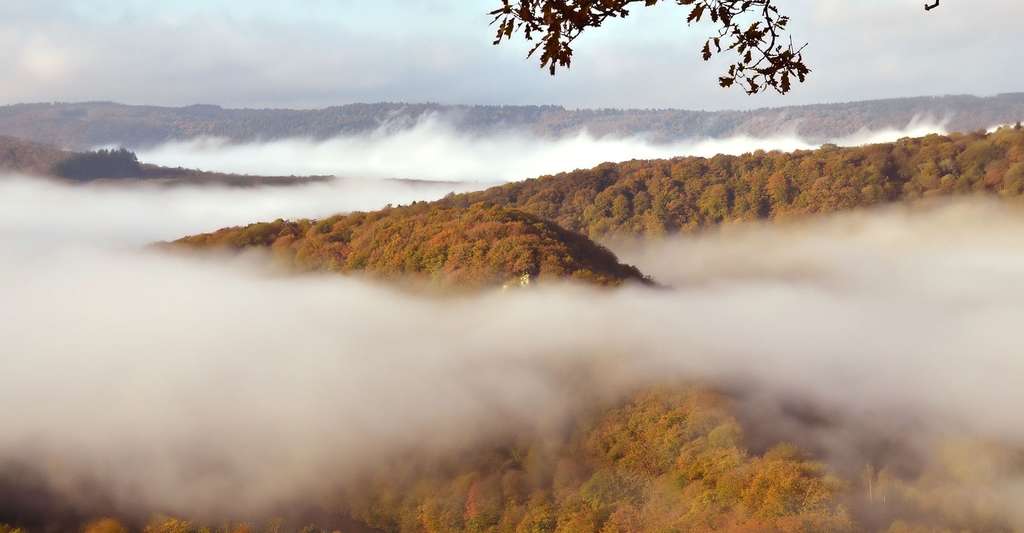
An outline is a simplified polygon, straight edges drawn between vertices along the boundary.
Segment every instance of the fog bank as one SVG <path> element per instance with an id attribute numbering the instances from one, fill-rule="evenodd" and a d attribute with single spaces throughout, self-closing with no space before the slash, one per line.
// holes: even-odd
<path id="1" fill-rule="evenodd" d="M 390 204 L 403 204 L 418 200 L 435 200 L 450 192 L 460 192 L 480 188 L 479 184 L 423 182 L 414 183 L 391 180 L 348 179 L 289 186 L 260 186 L 241 188 L 216 185 L 176 185 L 170 187 L 142 182 L 117 182 L 76 185 L 54 180 L 0 175 L 0 239 L 31 239 L 40 244 L 57 242 L 102 244 L 116 246 L 137 246 L 160 240 L 171 240 L 190 234 L 215 230 L 224 227 L 278 219 L 315 218 L 357 210 L 375 210 Z"/>
<path id="2" fill-rule="evenodd" d="M 699 139 L 670 143 L 653 143 L 641 136 L 621 137 L 596 137 L 586 132 L 554 139 L 514 130 L 501 134 L 469 135 L 458 131 L 440 117 L 430 117 L 406 128 L 383 128 L 369 135 L 342 136 L 327 140 L 293 139 L 254 143 L 234 143 L 218 138 L 199 138 L 168 143 L 137 151 L 143 161 L 169 166 L 183 166 L 211 171 L 271 175 L 333 175 L 361 177 L 472 181 L 515 181 L 577 168 L 589 168 L 604 162 L 724 154 L 740 154 L 760 149 L 788 151 L 818 148 L 791 132 L 781 131 L 776 136 L 765 138 L 745 136 Z M 931 133 L 944 133 L 944 122 L 932 119 L 915 119 L 902 130 L 863 131 L 851 136 L 831 140 L 836 144 L 848 146 L 895 141 L 900 138 L 922 136 Z"/>
<path id="3" fill-rule="evenodd" d="M 836 464 L 859 459 L 851 426 L 914 444 L 934 436 L 963 435 L 1024 447 L 1024 430 L 1016 407 L 1023 404 L 1024 338 L 1015 333 L 1024 319 L 1024 213 L 1002 204 L 967 201 L 915 211 L 895 208 L 792 225 L 728 230 L 692 239 L 673 240 L 622 253 L 675 290 L 626 289 L 605 292 L 576 286 L 554 286 L 449 299 L 422 298 L 354 278 L 334 276 L 285 277 L 263 270 L 257 257 L 221 262 L 147 252 L 99 250 L 88 246 L 40 248 L 29 238 L 3 236 L 0 275 L 4 296 L 0 311 L 0 428 L 0 461 L 23 461 L 45 470 L 55 486 L 80 498 L 80 482 L 87 478 L 122 507 L 184 513 L 254 512 L 301 498 L 310 499 L 405 450 L 445 452 L 515 430 L 555 428 L 587 397 L 612 397 L 639 385 L 687 380 L 732 389 L 775 416 L 771 406 L 796 397 L 851 423 L 802 436 Z M 787 423 L 781 417 L 761 420 L 767 427 Z M 1010 504 L 1016 492 L 998 492 Z M 1020 479 L 998 479 L 1008 487 Z"/>

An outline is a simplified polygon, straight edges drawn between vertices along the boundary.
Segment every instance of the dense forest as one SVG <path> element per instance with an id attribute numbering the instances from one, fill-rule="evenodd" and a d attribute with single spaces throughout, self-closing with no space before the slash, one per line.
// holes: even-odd
<path id="1" fill-rule="evenodd" d="M 341 135 L 365 134 L 384 128 L 401 130 L 427 117 L 440 117 L 462 134 L 506 133 L 511 129 L 547 137 L 575 135 L 585 131 L 597 136 L 643 136 L 657 143 L 745 135 L 768 138 L 788 131 L 812 142 L 823 142 L 868 130 L 901 129 L 918 119 L 940 120 L 951 131 L 970 131 L 998 124 L 1013 123 L 1024 118 L 1024 93 L 988 97 L 960 96 L 924 97 L 758 109 L 747 111 L 705 111 L 670 109 L 568 109 L 558 106 L 477 106 L 399 103 L 354 104 L 313 110 L 260 109 L 227 109 L 212 105 L 180 107 L 133 106 L 102 102 L 84 103 L 22 104 L 0 107 L 0 134 L 51 143 L 82 150 L 96 146 L 121 145 L 134 148 L 200 136 L 215 136 L 239 142 L 293 138 L 325 139 Z"/>
<path id="2" fill-rule="evenodd" d="M 284 521 L 203 526 L 187 517 L 156 516 L 148 521 L 103 519 L 82 526 L 86 533 L 322 532 L 455 533 L 885 532 L 894 533 L 1013 532 L 1005 510 L 1013 495 L 1006 483 L 1024 476 L 1024 451 L 995 442 L 938 439 L 905 451 L 892 442 L 874 443 L 857 464 L 826 463 L 819 448 L 765 438 L 763 425 L 740 410 L 726 393 L 686 387 L 642 391 L 624 400 L 580 414 L 560 434 L 519 434 L 445 458 L 404 458 L 336 494 L 331 509 L 338 519 L 325 529 Z M 258 223 L 179 239 L 170 248 L 241 251 L 263 250 L 289 269 L 363 274 L 384 279 L 413 278 L 446 288 L 511 285 L 536 279 L 576 279 L 607 285 L 646 281 L 637 269 L 620 263 L 613 254 L 586 237 L 658 236 L 738 221 L 794 217 L 893 202 L 961 194 L 985 194 L 1015 199 L 1024 193 L 1024 130 L 1010 126 L 991 133 L 940 135 L 856 148 L 826 146 L 814 151 L 626 162 L 539 178 L 440 200 L 322 219 Z M 809 417 L 818 425 L 838 423 Z M 22 531 L 0 525 L 0 533 Z"/>
<path id="3" fill-rule="evenodd" d="M 239 250 L 251 248 L 269 249 L 280 263 L 300 271 L 328 271 L 344 273 L 362 273 L 381 278 L 423 279 L 440 286 L 472 287 L 564 278 L 604 285 L 617 285 L 629 280 L 644 282 L 644 278 L 635 268 L 620 264 L 612 253 L 583 236 L 531 215 L 513 210 L 479 204 L 464 208 L 445 208 L 423 202 L 407 206 L 383 209 L 375 212 L 340 215 L 320 220 L 278 221 L 225 229 L 181 239 L 175 244 L 194 248 Z"/>
<path id="4" fill-rule="evenodd" d="M 57 177 L 79 182 L 107 178 L 142 178 L 148 171 L 152 172 L 160 167 L 145 167 L 139 163 L 136 154 L 124 148 L 94 150 L 83 152 L 66 151 L 53 146 L 15 138 L 0 136 L 0 170 L 32 175 Z"/>
<path id="5" fill-rule="evenodd" d="M 655 236 L 692 231 L 722 223 L 832 212 L 884 203 L 941 196 L 986 193 L 1018 198 L 1024 191 L 1024 132 L 1018 124 L 989 134 L 982 132 L 909 138 L 892 143 L 846 148 L 827 145 L 817 150 L 788 153 L 759 151 L 738 156 L 693 157 L 603 164 L 598 167 L 516 182 L 478 192 L 449 196 L 441 205 L 468 205 L 484 202 L 523 210 L 594 238 L 622 236 Z"/>
<path id="6" fill-rule="evenodd" d="M 123 178 L 140 177 L 143 173 L 143 169 L 135 153 L 123 148 L 117 149 L 102 149 L 81 153 L 75 153 L 57 163 L 54 167 L 54 173 L 59 177 L 79 181 L 89 181 L 104 178 Z"/>
<path id="7" fill-rule="evenodd" d="M 261 247 L 270 249 L 278 259 L 300 271 L 366 272 L 385 277 L 414 274 L 447 284 L 480 285 L 503 283 L 518 276 L 563 277 L 612 284 L 640 276 L 635 270 L 625 270 L 609 252 L 586 238 L 609 241 L 619 237 L 658 237 L 727 223 L 828 213 L 886 203 L 955 195 L 988 194 L 1014 199 L 1024 194 L 1024 128 L 1004 127 L 992 133 L 937 135 L 853 148 L 826 145 L 817 150 L 788 153 L 760 151 L 739 156 L 692 157 L 616 163 L 503 185 L 477 192 L 454 194 L 435 202 L 309 221 L 259 223 L 180 239 L 182 245 L 240 249 Z"/>
<path id="8" fill-rule="evenodd" d="M 145 533 L 319 533 L 332 531 L 406 533 L 602 533 L 723 532 L 834 533 L 875 531 L 889 533 L 1013 532 L 1003 521 L 988 484 L 1001 474 L 992 470 L 1000 450 L 979 443 L 945 443 L 937 448 L 941 460 L 915 471 L 881 460 L 844 473 L 831 470 L 795 445 L 777 441 L 755 444 L 731 399 L 722 394 L 685 385 L 637 392 L 623 401 L 580 415 L 574 426 L 561 435 L 526 435 L 436 461 L 406 457 L 343 490 L 332 507 L 336 524 L 324 529 L 279 518 L 260 526 L 240 523 L 205 527 L 181 518 L 155 516 L 131 529 Z M 83 533 L 127 533 L 128 527 L 108 517 L 85 525 Z M 31 532 L 0 526 L 0 533 Z M 1024 472 L 1024 461 L 1016 459 L 1015 473 Z"/>

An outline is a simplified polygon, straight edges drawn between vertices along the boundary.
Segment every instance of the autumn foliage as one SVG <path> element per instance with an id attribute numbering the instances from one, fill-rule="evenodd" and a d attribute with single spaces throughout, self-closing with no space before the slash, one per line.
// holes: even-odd
<path id="1" fill-rule="evenodd" d="M 350 513 L 379 531 L 436 533 L 475 532 L 501 533 L 548 532 L 555 533 L 689 531 L 852 531 L 852 522 L 839 501 L 844 484 L 792 446 L 782 443 L 762 453 L 751 452 L 744 444 L 743 432 L 724 398 L 706 391 L 679 389 L 642 392 L 621 405 L 584 418 L 573 432 L 556 442 L 541 438 L 470 457 L 431 473 L 407 471 L 400 466 L 361 487 L 350 496 Z"/>
<path id="2" fill-rule="evenodd" d="M 180 239 L 176 244 L 195 248 L 240 250 L 258 248 L 271 250 L 278 261 L 298 271 L 327 271 L 343 273 L 362 273 L 385 279 L 418 279 L 440 285 L 470 287 L 503 284 L 527 276 L 531 279 L 572 279 L 604 285 L 617 285 L 629 280 L 644 282 L 643 276 L 633 267 L 621 264 L 611 252 L 580 235 L 524 212 L 480 204 L 464 208 L 438 206 L 421 202 L 409 206 L 332 217 L 320 220 L 277 221 L 227 229 Z"/>
<path id="3" fill-rule="evenodd" d="M 527 180 L 446 199 L 443 205 L 470 205 L 481 201 L 522 210 L 594 238 L 621 236 L 660 236 L 681 232 L 692 232 L 722 223 L 781 218 L 838 211 L 886 203 L 952 195 L 989 194 L 1012 198 L 1024 194 L 1024 129 L 1003 128 L 993 133 L 936 135 L 852 148 L 826 145 L 817 150 L 788 153 L 759 151 L 738 156 L 692 157 L 601 164 L 597 167 Z"/>
<path id="4" fill-rule="evenodd" d="M 479 446 L 444 458 L 426 459 L 409 456 L 386 465 L 333 496 L 332 512 L 350 526 L 342 531 L 402 533 L 655 533 L 683 531 L 697 533 L 822 533 L 1014 532 L 994 503 L 1000 475 L 1019 475 L 1024 468 L 1020 452 L 976 442 L 950 441 L 936 447 L 937 461 L 915 474 L 900 474 L 899 468 L 864 466 L 863 475 L 842 476 L 797 447 L 785 442 L 761 442 L 755 450 L 747 433 L 751 421 L 741 423 L 732 400 L 722 394 L 686 385 L 647 390 L 579 415 L 563 433 L 522 433 L 510 440 Z M 80 531 L 91 533 L 324 533 L 340 530 L 299 525 L 279 517 L 255 523 L 204 524 L 193 520 L 158 515 L 133 528 L 109 517 L 86 524 Z M 1 524 L 0 533 L 29 533 Z"/>
<path id="5" fill-rule="evenodd" d="M 937 135 L 853 148 L 828 145 L 816 150 L 788 153 L 759 151 L 738 156 L 690 157 L 602 164 L 596 167 L 502 185 L 479 192 L 451 195 L 439 201 L 322 219 L 260 223 L 183 238 L 177 244 L 198 248 L 269 249 L 283 264 L 301 271 L 361 272 L 384 278 L 420 278 L 445 286 L 479 286 L 501 284 L 522 276 L 545 279 L 568 278 L 610 285 L 643 278 L 635 268 L 620 264 L 611 252 L 588 239 L 606 240 L 618 237 L 656 237 L 696 231 L 721 224 L 827 213 L 893 202 L 957 195 L 988 194 L 1014 199 L 1024 194 L 1024 129 L 1003 128 L 993 133 Z"/>
<path id="6" fill-rule="evenodd" d="M 752 437 L 760 424 L 740 416 L 727 396 L 693 387 L 650 389 L 609 405 L 593 406 L 555 434 L 520 433 L 448 457 L 397 461 L 333 495 L 333 511 L 363 531 L 430 533 L 894 532 L 1014 532 L 998 502 L 1010 501 L 999 490 L 1024 474 L 1024 452 L 1001 443 L 951 439 L 923 445 L 914 468 L 884 454 L 861 464 L 825 467 L 809 449 Z M 609 286 L 643 278 L 635 268 L 620 264 L 612 253 L 585 237 L 657 236 L 739 221 L 783 218 L 948 195 L 987 194 L 1016 199 L 1024 193 L 1024 130 L 1005 127 L 993 133 L 940 135 L 856 148 L 825 147 L 812 151 L 629 162 L 605 165 L 406 206 L 321 219 L 260 223 L 183 238 L 173 246 L 199 249 L 264 250 L 285 266 L 296 270 L 359 273 L 387 279 L 417 279 L 447 287 L 496 285 L 527 275 L 531 279 L 581 279 Z M 182 518 L 158 517 L 132 528 L 110 518 L 83 525 L 85 533 L 225 533 L 329 530 L 231 524 L 206 527 Z M 0 533 L 26 533 L 1 524 Z"/>

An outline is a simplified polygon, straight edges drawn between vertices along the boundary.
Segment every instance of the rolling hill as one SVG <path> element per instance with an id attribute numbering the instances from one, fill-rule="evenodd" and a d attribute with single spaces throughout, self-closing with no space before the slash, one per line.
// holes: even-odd
<path id="1" fill-rule="evenodd" d="M 827 145 L 817 150 L 788 153 L 759 151 L 738 156 L 684 157 L 665 160 L 639 160 L 615 163 L 507 184 L 478 192 L 453 195 L 441 201 L 440 205 L 463 206 L 486 203 L 522 210 L 596 239 L 618 236 L 656 236 L 693 231 L 723 223 L 798 216 L 941 196 L 985 194 L 1019 198 L 1024 192 L 1024 132 L 1019 125 L 988 133 L 934 135 L 848 149 Z"/>
<path id="2" fill-rule="evenodd" d="M 398 103 L 353 104 L 312 110 L 263 109 L 229 109 L 211 105 L 179 107 L 133 106 L 106 102 L 18 104 L 0 107 L 0 133 L 77 150 L 110 145 L 138 148 L 167 141 L 206 136 L 220 137 L 239 142 L 291 138 L 324 139 L 340 135 L 365 134 L 379 129 L 405 129 L 426 117 L 441 117 L 461 133 L 472 135 L 519 130 L 546 137 L 570 135 L 585 131 L 598 136 L 626 136 L 643 135 L 658 143 L 696 138 L 719 138 L 737 135 L 772 136 L 785 132 L 795 134 L 811 142 L 824 142 L 867 130 L 902 129 L 918 118 L 944 122 L 951 131 L 972 131 L 1024 119 L 1024 92 L 987 97 L 961 96 L 923 97 L 757 109 L 746 111 L 705 111 L 670 109 L 568 109 L 558 106 L 478 106 Z"/>
<path id="3" fill-rule="evenodd" d="M 985 459 L 971 453 L 947 454 L 938 463 L 913 473 L 897 465 L 867 466 L 861 475 L 853 465 L 850 472 L 837 473 L 794 444 L 773 440 L 757 443 L 757 424 L 743 418 L 732 399 L 720 393 L 692 387 L 661 387 L 639 392 L 613 404 L 579 414 L 574 424 L 557 437 L 528 432 L 495 445 L 484 445 L 441 459 L 428 459 L 410 454 L 335 494 L 316 527 L 303 518 L 279 517 L 265 521 L 222 521 L 211 524 L 160 515 L 135 520 L 131 530 L 146 533 L 324 533 L 340 531 L 385 533 L 653 533 L 657 532 L 730 533 L 846 533 L 1015 532 L 984 495 L 962 490 L 963 475 L 985 468 Z M 81 531 L 85 533 L 126 533 L 130 529 L 113 518 L 99 518 L 77 529 L 73 520 L 63 529 L 41 528 L 32 531 Z M 30 533 L 1 524 L 0 533 Z"/>
<path id="4" fill-rule="evenodd" d="M 58 164 L 75 154 L 46 144 L 29 141 L 7 136 L 0 136 L 0 170 L 4 170 L 17 173 L 44 176 L 53 175 Z"/>
<path id="5" fill-rule="evenodd" d="M 420 202 L 404 207 L 390 208 L 370 213 L 355 213 L 318 220 L 278 221 L 233 228 L 183 238 L 174 242 L 176 246 L 206 250 L 225 250 L 268 249 L 279 262 L 297 271 L 322 271 L 363 274 L 384 279 L 413 279 L 447 287 L 471 287 L 526 283 L 532 280 L 570 279 L 604 285 L 618 285 L 629 281 L 648 283 L 635 267 L 621 264 L 611 252 L 580 235 L 526 213 L 480 204 L 465 208 L 445 207 Z"/>
<path id="6" fill-rule="evenodd" d="M 391 279 L 409 276 L 448 286 L 482 286 L 507 283 L 521 276 L 582 279 L 606 286 L 644 278 L 637 270 L 620 264 L 612 253 L 591 241 L 640 236 L 655 237 L 698 230 L 725 223 L 804 216 L 895 202 L 956 195 L 987 194 L 1016 199 L 1024 193 L 1024 129 L 1008 126 L 992 133 L 938 135 L 854 148 L 827 145 L 818 150 L 789 153 L 759 152 L 737 156 L 696 157 L 604 164 L 597 167 L 493 187 L 483 191 L 451 195 L 434 202 L 333 217 L 321 220 L 273 221 L 182 238 L 175 244 L 202 249 L 267 249 L 287 265 L 300 271 L 360 272 Z"/>
<path id="7" fill-rule="evenodd" d="M 872 450 L 869 463 L 826 465 L 814 449 L 767 438 L 769 424 L 740 413 L 726 392 L 672 386 L 647 390 L 577 415 L 556 435 L 515 434 L 440 458 L 409 455 L 328 496 L 329 524 L 346 531 L 431 533 L 722 532 L 851 532 L 1015 531 L 991 493 L 970 490 L 973 482 L 994 479 L 993 471 L 1017 480 L 1024 465 L 1020 450 L 993 442 L 915 442 L 921 456 L 910 461 L 892 441 L 849 443 Z M 304 272 L 337 272 L 389 280 L 412 279 L 448 289 L 513 285 L 523 280 L 579 280 L 603 286 L 650 282 L 588 237 L 653 236 L 692 231 L 734 221 L 795 217 L 879 204 L 954 195 L 985 194 L 1017 199 L 1024 191 L 1024 129 L 1009 126 L 992 133 L 940 135 L 856 148 L 825 147 L 812 151 L 629 162 L 605 165 L 405 206 L 316 220 L 274 221 L 186 237 L 167 245 L 172 249 L 228 252 L 263 251 L 288 268 Z M 285 531 L 321 532 L 314 527 L 282 529 L 280 521 L 261 529 L 243 523 L 202 527 L 188 518 L 154 517 L 148 524 L 132 523 L 132 530 L 154 533 Z M 842 421 L 799 410 L 788 415 L 801 424 L 829 426 Z M 114 519 L 103 519 L 81 528 L 87 533 L 122 533 L 127 529 Z M 19 531 L 0 525 L 0 533 Z"/>
<path id="8" fill-rule="evenodd" d="M 169 185 L 186 184 L 218 184 L 232 186 L 287 185 L 324 181 L 334 178 L 325 176 L 300 177 L 292 176 L 254 176 L 213 172 L 178 167 L 174 168 L 142 163 L 138 161 L 134 153 L 124 149 L 77 152 L 60 149 L 50 145 L 0 135 L 0 172 L 59 178 L 78 183 L 111 180 L 142 180 Z"/>

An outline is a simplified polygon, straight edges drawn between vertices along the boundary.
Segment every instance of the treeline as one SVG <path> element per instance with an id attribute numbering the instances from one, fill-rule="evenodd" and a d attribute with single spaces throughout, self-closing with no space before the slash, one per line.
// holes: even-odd
<path id="1" fill-rule="evenodd" d="M 0 107 L 0 133 L 80 149 L 116 143 L 138 146 L 203 136 L 223 137 L 238 142 L 292 138 L 324 139 L 342 135 L 363 135 L 383 129 L 402 129 L 428 118 L 441 118 L 465 135 L 500 134 L 517 131 L 548 137 L 575 135 L 585 132 L 597 136 L 628 137 L 642 135 L 657 142 L 676 142 L 699 138 L 724 138 L 740 135 L 769 138 L 787 130 L 815 142 L 852 135 L 861 131 L 902 128 L 921 117 L 942 117 L 950 130 L 969 131 L 1024 119 L 1024 94 L 1018 93 L 988 97 L 958 96 L 907 98 L 736 111 L 699 111 L 676 109 L 568 109 L 558 106 L 481 106 L 399 103 L 352 104 L 313 110 L 261 109 L 227 109 L 209 105 L 179 107 L 133 106 L 99 102 L 91 103 L 22 104 Z"/>
<path id="2" fill-rule="evenodd" d="M 936 135 L 848 149 L 827 145 L 818 150 L 789 153 L 760 151 L 739 156 L 692 157 L 604 164 L 597 167 L 512 183 L 478 192 L 449 196 L 440 205 L 468 205 L 484 202 L 522 210 L 597 239 L 622 235 L 656 237 L 678 232 L 690 232 L 723 223 L 832 212 L 884 203 L 940 196 L 982 193 L 1018 198 L 1024 191 L 1024 132 L 1019 125 L 990 133 Z"/>
<path id="3" fill-rule="evenodd" d="M 641 277 L 637 270 L 619 264 L 612 253 L 583 237 L 609 239 L 620 236 L 659 237 L 733 222 L 785 218 L 942 196 L 980 194 L 1017 198 L 1024 194 L 1024 130 L 1018 125 L 989 133 L 937 135 L 853 148 L 825 146 L 818 150 L 789 153 L 760 151 L 739 156 L 694 157 L 604 164 L 597 167 L 503 185 L 478 192 L 450 195 L 440 201 L 311 221 L 259 223 L 181 239 L 178 244 L 201 247 L 268 248 L 287 265 L 303 271 L 365 272 L 387 278 L 406 276 L 426 278 L 448 285 L 476 286 L 506 282 L 519 276 L 581 279 L 607 285 Z"/>
<path id="4" fill-rule="evenodd" d="M 73 152 L 62 150 L 56 147 L 15 138 L 0 136 L 0 170 L 35 175 L 59 177 L 75 181 L 88 181 L 104 178 L 142 177 L 145 169 L 139 162 L 135 153 L 123 148 L 115 149 L 103 149 L 85 152 Z"/>
<path id="5" fill-rule="evenodd" d="M 764 435 L 746 435 L 763 421 L 748 420 L 746 428 L 737 417 L 731 399 L 703 389 L 671 387 L 642 391 L 620 405 L 575 418 L 572 431 L 559 440 L 539 437 L 477 454 L 465 454 L 434 470 L 400 464 L 353 490 L 346 498 L 346 512 L 377 530 L 392 533 L 594 533 L 733 532 L 817 533 L 872 532 L 898 533 L 1015 532 L 1014 516 L 1017 500 L 1003 492 L 1024 474 L 1021 450 L 988 443 L 954 439 L 933 443 L 932 449 L 916 451 L 921 466 L 911 469 L 903 452 L 869 454 L 862 465 L 845 465 L 842 472 L 830 469 L 791 443 L 764 441 Z M 760 442 L 756 451 L 748 442 Z"/>
<path id="6" fill-rule="evenodd" d="M 560 441 L 539 438 L 475 457 L 464 455 L 448 468 L 432 472 L 398 467 L 351 492 L 348 512 L 372 527 L 384 532 L 573 533 L 760 531 L 852 531 L 855 525 L 841 503 L 844 484 L 794 447 L 783 443 L 758 454 L 746 448 L 741 427 L 724 399 L 715 394 L 696 390 L 664 390 L 641 393 L 623 405 L 577 421 L 575 429 Z"/>
<path id="7" fill-rule="evenodd" d="M 628 280 L 646 282 L 635 267 L 620 264 L 614 254 L 583 236 L 526 213 L 480 204 L 464 208 L 446 207 L 420 202 L 408 206 L 384 209 L 376 212 L 340 215 L 320 220 L 278 221 L 224 229 L 211 233 L 181 238 L 174 245 L 202 249 L 226 249 L 237 250 L 260 248 L 269 250 L 278 262 L 298 271 L 324 271 L 365 274 L 385 279 L 416 279 L 448 287 L 471 287 L 563 278 L 590 282 L 601 285 L 618 285 Z"/>
<path id="8" fill-rule="evenodd" d="M 163 185 L 200 185 L 215 184 L 235 187 L 280 186 L 298 185 L 340 179 L 328 176 L 256 176 L 211 172 L 179 167 L 175 168 L 139 163 L 135 154 L 123 149 L 88 152 L 71 152 L 47 145 L 0 135 L 0 173 L 6 172 L 18 174 L 63 178 L 78 183 L 83 183 L 103 179 L 136 179 Z"/>
<path id="9" fill-rule="evenodd" d="M 1015 500 L 997 495 L 1012 486 L 1001 483 L 1024 474 L 1019 455 L 989 444 L 945 443 L 920 471 L 910 472 L 900 464 L 866 464 L 860 474 L 841 476 L 788 442 L 774 442 L 755 450 L 737 415 L 731 400 L 717 393 L 688 387 L 670 387 L 640 392 L 620 403 L 580 415 L 563 435 L 520 435 L 516 440 L 459 453 L 445 460 L 423 460 L 407 456 L 337 494 L 333 508 L 345 532 L 428 533 L 762 533 L 882 532 L 887 533 L 1015 532 L 1009 518 Z M 184 519 L 159 516 L 132 530 L 144 533 L 326 533 L 339 528 L 293 527 L 281 518 L 262 525 L 238 523 L 207 527 Z M 128 533 L 128 527 L 109 517 L 85 525 L 83 533 Z M 18 531 L 0 526 L 0 533 Z"/>
<path id="10" fill-rule="evenodd" d="M 117 149 L 103 149 L 92 151 L 72 154 L 54 165 L 53 172 L 56 176 L 77 181 L 87 181 L 104 178 L 121 178 L 142 177 L 143 169 L 139 162 L 135 153 L 122 147 Z"/>

